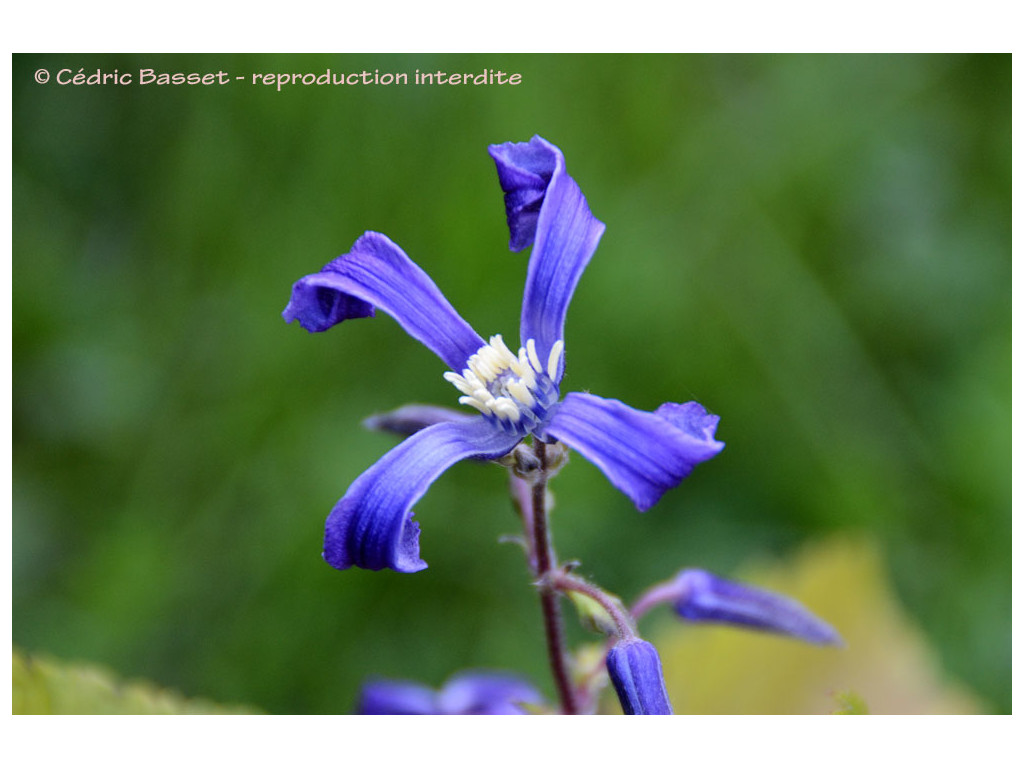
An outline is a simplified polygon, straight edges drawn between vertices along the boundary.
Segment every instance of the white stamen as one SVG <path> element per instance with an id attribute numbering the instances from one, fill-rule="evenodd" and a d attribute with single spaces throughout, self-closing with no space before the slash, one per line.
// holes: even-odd
<path id="1" fill-rule="evenodd" d="M 502 364 L 499 351 L 490 346 L 481 349 L 479 353 L 481 359 L 489 368 L 493 369 L 497 372 L 501 370 Z"/>
<path id="2" fill-rule="evenodd" d="M 472 372 L 476 374 L 479 379 L 483 382 L 491 382 L 497 375 L 498 371 L 494 369 L 478 354 L 469 359 L 468 364 Z"/>
<path id="3" fill-rule="evenodd" d="M 558 340 L 553 345 L 549 355 L 547 367 L 548 377 L 553 380 L 557 379 L 558 366 L 564 346 L 563 340 Z"/>
<path id="4" fill-rule="evenodd" d="M 467 395 L 471 395 L 475 389 L 480 387 L 474 387 L 461 376 L 452 372 L 445 372 L 444 377 L 448 382 L 452 384 L 460 391 Z"/>
<path id="5" fill-rule="evenodd" d="M 507 386 L 508 391 L 512 395 L 521 403 L 527 407 L 531 406 L 536 402 L 528 387 L 521 381 L 512 381 Z"/>
<path id="6" fill-rule="evenodd" d="M 518 360 L 519 366 L 522 371 L 520 377 L 528 387 L 532 388 L 536 385 L 535 372 L 531 365 L 525 348 L 521 348 L 519 352 L 519 356 Z"/>
<path id="7" fill-rule="evenodd" d="M 458 402 L 462 404 L 471 406 L 479 410 L 482 414 L 486 416 L 492 413 L 491 409 L 485 404 L 473 397 L 465 396 L 459 398 Z"/>
<path id="8" fill-rule="evenodd" d="M 509 365 L 510 361 L 515 359 L 515 357 L 503 341 L 502 336 L 499 334 L 492 337 L 490 341 L 492 348 L 499 353 L 502 362 L 505 366 Z"/>
<path id="9" fill-rule="evenodd" d="M 541 365 L 536 349 L 536 345 L 534 339 L 528 339 L 526 345 L 526 347 L 530 362 L 533 368 L 538 372 L 543 372 L 543 368 Z"/>
<path id="10" fill-rule="evenodd" d="M 483 415 L 500 421 L 504 430 L 523 434 L 533 429 L 544 419 L 548 409 L 557 397 L 557 388 L 553 381 L 560 365 L 564 346 L 562 341 L 555 342 L 549 353 L 546 367 L 541 364 L 535 340 L 530 339 L 514 354 L 499 335 L 493 335 L 490 340 L 468 359 L 461 374 L 451 371 L 445 373 L 443 377 L 463 394 L 459 402 L 479 410 Z"/>
<path id="11" fill-rule="evenodd" d="M 504 397 L 496 398 L 493 408 L 499 415 L 504 416 L 513 422 L 518 422 L 520 418 L 520 412 L 511 399 Z"/>
<path id="12" fill-rule="evenodd" d="M 524 374 L 521 379 L 526 386 L 532 390 L 537 386 L 536 374 L 531 366 L 527 366 L 524 370 Z"/>

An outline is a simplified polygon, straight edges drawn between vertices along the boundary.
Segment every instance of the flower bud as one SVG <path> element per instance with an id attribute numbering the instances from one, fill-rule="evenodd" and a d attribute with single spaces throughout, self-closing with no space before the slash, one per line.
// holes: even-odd
<path id="1" fill-rule="evenodd" d="M 655 646 L 645 641 L 634 637 L 619 642 L 607 653 L 606 664 L 608 673 L 617 694 L 624 713 L 628 715 L 645 715 L 674 714 L 666 690 L 660 659 Z"/>
<path id="2" fill-rule="evenodd" d="M 811 643 L 823 645 L 842 645 L 842 639 L 830 625 L 817 617 L 795 600 L 776 593 L 721 578 L 705 571 L 692 569 L 680 572 L 667 592 L 671 594 L 675 609 L 679 616 L 688 621 L 729 624 L 791 636 Z"/>

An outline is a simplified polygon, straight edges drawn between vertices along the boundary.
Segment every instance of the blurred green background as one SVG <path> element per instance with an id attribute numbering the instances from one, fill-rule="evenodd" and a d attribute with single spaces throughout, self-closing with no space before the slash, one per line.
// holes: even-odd
<path id="1" fill-rule="evenodd" d="M 351 481 L 394 443 L 359 427 L 363 417 L 413 401 L 453 405 L 457 394 L 441 377 L 445 367 L 384 314 L 312 336 L 280 319 L 293 281 L 342 253 L 367 228 L 385 232 L 422 265 L 477 332 L 516 338 L 526 256 L 508 253 L 502 199 L 486 144 L 541 135 L 559 145 L 606 233 L 568 314 L 566 390 L 587 390 L 650 410 L 664 401 L 697 399 L 719 415 L 726 450 L 643 516 L 580 457 L 557 478 L 554 530 L 560 555 L 582 560 L 582 572 L 627 598 L 686 564 L 727 573 L 753 556 L 785 556 L 803 542 L 844 530 L 877 539 L 900 600 L 930 638 L 948 675 L 973 689 L 994 713 L 1010 709 L 1010 56 L 78 55 L 15 55 L 13 89 L 13 640 L 28 651 L 94 662 L 205 698 L 291 713 L 346 712 L 369 674 L 439 683 L 461 667 L 521 669 L 549 691 L 538 610 L 518 548 L 496 540 L 516 530 L 502 469 L 466 462 L 450 470 L 416 507 L 428 570 L 415 575 L 332 570 L 319 559 L 323 519 Z M 314 72 L 502 69 L 523 74 L 520 86 L 223 86 L 77 86 L 35 83 L 33 72 L 78 71 Z"/>

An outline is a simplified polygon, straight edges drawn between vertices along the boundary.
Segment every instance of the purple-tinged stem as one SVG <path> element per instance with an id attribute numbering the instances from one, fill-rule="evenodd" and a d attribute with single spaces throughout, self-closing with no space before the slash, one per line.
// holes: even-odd
<path id="1" fill-rule="evenodd" d="M 547 526 L 546 485 L 546 446 L 540 440 L 534 440 L 534 450 L 540 466 L 537 480 L 532 486 L 532 524 L 533 546 L 549 659 L 555 684 L 564 714 L 578 714 L 578 708 L 568 670 L 564 632 L 559 602 L 559 594 L 552 585 L 550 575 L 554 573 L 555 559 Z"/>
<path id="2" fill-rule="evenodd" d="M 568 573 L 561 572 L 555 575 L 553 586 L 561 592 L 576 592 L 586 596 L 598 603 L 606 612 L 615 624 L 615 633 L 620 641 L 636 637 L 636 631 L 631 617 L 616 599 L 595 585 Z"/>
<path id="3" fill-rule="evenodd" d="M 637 599 L 631 609 L 631 613 L 634 620 L 638 619 L 656 605 L 666 602 L 674 601 L 678 595 L 678 589 L 673 581 L 667 581 L 655 585 L 650 588 Z"/>

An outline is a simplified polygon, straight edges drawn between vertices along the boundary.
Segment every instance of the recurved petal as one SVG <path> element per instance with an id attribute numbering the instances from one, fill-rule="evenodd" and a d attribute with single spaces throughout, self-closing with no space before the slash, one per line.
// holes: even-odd
<path id="1" fill-rule="evenodd" d="M 534 136 L 529 142 L 509 142 L 489 146 L 488 150 L 495 162 L 501 188 L 505 194 L 506 217 L 510 233 L 509 249 L 517 252 L 530 245 L 534 240 L 539 214 L 548 185 L 555 171 L 560 165 L 564 168 L 561 151 L 538 136 Z"/>
<path id="2" fill-rule="evenodd" d="M 372 570 L 387 568 L 401 572 L 412 573 L 428 567 L 419 555 L 419 526 L 413 519 L 412 507 L 440 474 L 457 461 L 468 458 L 497 458 L 509 452 L 520 439 L 496 429 L 481 416 L 468 420 L 439 423 L 416 432 L 386 454 L 356 480 L 331 512 L 326 521 L 323 557 L 333 568 L 344 569 L 354 566 Z"/>
<path id="3" fill-rule="evenodd" d="M 698 403 L 664 404 L 652 413 L 631 408 L 620 401 L 582 393 L 570 393 L 558 407 L 548 427 L 547 434 L 563 442 L 599 467 L 613 484 L 633 501 L 639 510 L 644 511 L 657 502 L 666 491 L 680 483 L 696 465 L 717 455 L 725 445 L 713 438 L 718 417 L 708 414 Z"/>
<path id="4" fill-rule="evenodd" d="M 492 145 L 489 150 L 496 163 L 500 183 L 505 192 L 506 212 L 511 236 L 510 249 L 517 251 L 533 243 L 524 293 L 520 330 L 522 343 L 534 338 L 541 361 L 546 361 L 555 342 L 564 339 L 564 321 L 575 288 L 597 246 L 605 226 L 593 216 L 579 186 L 566 172 L 564 158 L 560 149 L 535 135 L 529 142 Z M 555 381 L 560 381 L 564 365 L 560 360 Z"/>
<path id="5" fill-rule="evenodd" d="M 674 714 L 666 690 L 659 654 L 652 644 L 638 638 L 632 638 L 618 643 L 607 653 L 606 666 L 624 713 L 628 715 L 669 715 Z"/>
<path id="6" fill-rule="evenodd" d="M 414 682 L 382 680 L 371 680 L 363 686 L 356 707 L 356 714 L 367 715 L 419 715 L 438 714 L 437 693 L 426 686 Z"/>
<path id="7" fill-rule="evenodd" d="M 689 569 L 679 573 L 673 583 L 675 595 L 674 606 L 677 613 L 684 619 L 695 622 L 727 624 L 782 634 L 820 645 L 842 645 L 842 639 L 833 627 L 816 616 L 798 602 L 783 595 L 719 577 L 704 570 Z"/>
<path id="8" fill-rule="evenodd" d="M 331 261 L 319 272 L 302 278 L 294 284 L 290 301 L 282 314 L 286 321 L 298 320 L 308 332 L 323 331 L 347 319 L 373 316 L 375 307 L 392 315 L 409 334 L 433 351 L 453 370 L 461 370 L 470 356 L 485 343 L 455 310 L 426 273 L 386 236 L 375 232 L 367 232 L 355 242 L 350 252 Z"/>

